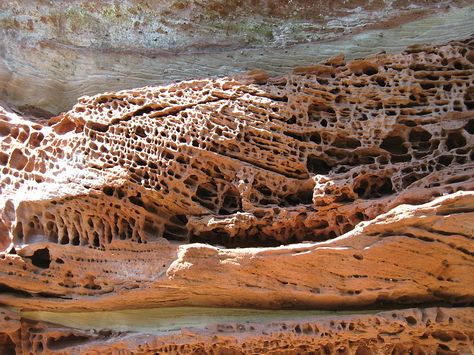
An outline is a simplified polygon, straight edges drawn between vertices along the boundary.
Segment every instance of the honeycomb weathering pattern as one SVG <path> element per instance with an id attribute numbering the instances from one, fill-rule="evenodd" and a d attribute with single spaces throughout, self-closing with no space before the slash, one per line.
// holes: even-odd
<path id="1" fill-rule="evenodd" d="M 71 111 L 45 122 L 21 117 L 6 109 L 0 109 L 0 250 L 0 304 L 28 310 L 70 311 L 132 309 L 144 307 L 188 306 L 332 309 L 439 303 L 446 305 L 468 306 L 474 304 L 474 155 L 474 53 L 473 38 L 436 47 L 426 46 L 411 47 L 401 54 L 382 54 L 346 63 L 341 56 L 311 67 L 297 68 L 285 77 L 271 78 L 259 70 L 238 77 L 184 82 L 162 87 L 149 87 L 82 98 Z M 185 330 L 167 336 L 84 331 L 24 319 L 6 309 L 0 309 L 0 350 L 55 353 L 136 352 L 240 352 L 287 349 L 292 354 L 315 348 L 322 353 L 368 354 L 377 353 L 469 353 L 473 350 L 472 307 L 459 308 L 399 310 L 374 314 L 299 321 L 249 324 L 222 324 L 206 330 Z M 219 246 L 260 246 L 256 248 L 225 248 Z"/>
<path id="2" fill-rule="evenodd" d="M 1 153 L 1 240 L 4 250 L 10 246 L 46 242 L 103 248 L 114 240 L 127 240 L 138 243 L 146 243 L 164 238 L 182 242 L 201 241 L 231 246 L 286 244 L 304 240 L 319 241 L 333 238 L 352 230 L 359 222 L 371 219 L 402 203 L 423 203 L 443 194 L 473 188 L 474 96 L 474 51 L 473 38 L 436 47 L 422 46 L 409 48 L 401 54 L 381 54 L 347 63 L 340 56 L 317 65 L 295 69 L 285 77 L 269 78 L 263 72 L 255 71 L 237 78 L 186 81 L 163 87 L 148 87 L 81 98 L 72 110 L 50 121 L 49 126 L 31 122 L 6 111 L 0 115 Z"/>
<path id="3" fill-rule="evenodd" d="M 309 317 L 295 321 L 279 321 L 256 323 L 220 323 L 200 328 L 193 328 L 172 332 L 136 334 L 125 332 L 81 330 L 25 319 L 8 310 L 0 309 L 0 344 L 4 345 L 4 354 L 117 354 L 147 354 L 151 353 L 170 354 L 265 354 L 269 353 L 302 354 L 306 353 L 348 355 L 397 354 L 469 354 L 474 351 L 472 323 L 473 308 L 422 308 L 389 311 L 366 314 L 338 315 L 331 317 Z"/>

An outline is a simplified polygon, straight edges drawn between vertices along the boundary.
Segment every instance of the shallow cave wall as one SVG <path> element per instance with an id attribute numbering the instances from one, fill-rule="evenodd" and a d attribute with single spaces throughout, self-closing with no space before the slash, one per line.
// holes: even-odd
<path id="1" fill-rule="evenodd" d="M 114 239 L 144 243 L 161 238 L 183 242 L 200 241 L 223 245 L 277 245 L 306 240 L 319 241 L 334 238 L 351 230 L 359 223 L 370 219 L 404 202 L 423 203 L 443 194 L 472 187 L 473 137 L 473 52 L 471 39 L 438 47 L 411 48 L 399 55 L 382 55 L 346 63 L 341 56 L 315 66 L 298 68 L 285 77 L 269 78 L 260 71 L 238 78 L 183 82 L 165 87 L 152 87 L 82 98 L 72 110 L 50 121 L 51 127 L 10 120 L 5 114 L 2 123 L 2 178 L 3 220 L 10 233 L 3 236 L 5 246 L 10 235 L 14 244 L 48 241 L 63 244 L 103 247 Z"/>
<path id="2" fill-rule="evenodd" d="M 101 310 L 134 307 L 195 305 L 276 308 L 328 308 L 439 303 L 469 307 L 474 299 L 473 289 L 474 179 L 474 40 L 470 38 L 435 46 L 413 46 L 398 54 L 380 54 L 348 62 L 341 56 L 273 78 L 261 70 L 224 78 L 195 80 L 81 97 L 71 110 L 48 120 L 31 121 L 7 108 L 0 110 L 0 267 L 0 303 L 20 308 L 57 310 Z M 426 350 L 403 345 L 390 351 L 436 351 L 443 353 L 469 348 L 473 336 L 466 330 L 455 333 L 448 320 L 421 314 L 421 319 L 403 317 L 403 329 L 421 323 Z M 47 324 L 45 338 L 34 339 L 36 332 L 15 330 L 7 317 L 12 330 L 1 334 L 0 343 L 10 350 L 19 346 L 18 337 L 29 336 L 20 343 L 57 351 L 69 343 L 80 345 L 126 335 L 94 334 L 62 329 L 51 335 Z M 361 354 L 389 350 L 378 340 L 348 345 L 347 352 Z M 316 327 L 297 324 L 290 334 L 311 335 L 301 341 L 300 351 L 312 346 Z M 470 306 L 465 319 L 459 318 L 466 329 L 472 323 Z M 260 348 L 260 340 L 251 340 L 249 347 Z M 155 344 L 140 349 L 163 349 Z M 230 346 L 237 352 L 244 345 Z M 264 300 L 261 292 L 273 295 Z"/>

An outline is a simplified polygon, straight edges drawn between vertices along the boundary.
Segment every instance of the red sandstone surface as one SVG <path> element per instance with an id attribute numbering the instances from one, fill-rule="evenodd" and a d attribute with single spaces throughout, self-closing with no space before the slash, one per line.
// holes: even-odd
<path id="1" fill-rule="evenodd" d="M 0 303 L 20 309 L 66 311 L 104 310 L 159 306 L 189 306 L 285 308 L 359 308 L 440 303 L 447 307 L 472 305 L 474 294 L 474 162 L 474 48 L 472 38 L 439 46 L 413 46 L 398 54 L 382 54 L 347 62 L 340 56 L 314 66 L 297 68 L 285 76 L 273 78 L 260 70 L 236 77 L 187 81 L 160 87 L 148 87 L 84 97 L 69 111 L 46 122 L 28 120 L 4 108 L 0 113 L 0 242 L 3 252 L 0 256 Z M 472 353 L 472 307 L 458 308 L 400 310 L 374 315 L 353 315 L 340 320 L 313 319 L 304 324 L 259 324 L 252 326 L 225 325 L 231 335 L 220 335 L 217 328 L 157 336 L 86 332 L 23 319 L 5 310 L 0 346 L 19 352 L 111 352 L 118 349 L 137 353 L 144 352 L 267 352 L 386 353 Z M 364 328 L 350 329 L 351 322 Z"/>

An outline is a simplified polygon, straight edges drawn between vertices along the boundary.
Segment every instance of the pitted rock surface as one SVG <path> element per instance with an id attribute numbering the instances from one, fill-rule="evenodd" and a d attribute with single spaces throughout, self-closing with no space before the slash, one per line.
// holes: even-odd
<path id="1" fill-rule="evenodd" d="M 473 279 L 474 192 L 459 191 L 420 205 L 401 205 L 367 222 L 361 223 L 352 231 L 338 238 L 318 243 L 301 243 L 278 247 L 225 249 L 205 244 L 173 244 L 165 241 L 142 244 L 129 241 L 114 241 L 103 249 L 43 242 L 29 244 L 0 255 L 0 303 L 22 309 L 60 311 L 106 310 L 180 306 L 245 307 L 272 309 L 334 309 L 423 304 L 470 305 L 474 300 Z"/>
<path id="2" fill-rule="evenodd" d="M 12 312 L 0 311 L 0 323 L 4 326 L 0 330 L 0 343 L 7 354 L 43 353 L 48 354 L 116 354 L 145 354 L 154 353 L 177 354 L 269 354 L 277 353 L 294 354 L 304 353 L 357 355 L 364 354 L 470 354 L 474 349 L 472 324 L 473 308 L 420 308 L 379 312 L 372 314 L 337 315 L 333 317 L 309 317 L 295 321 L 280 321 L 256 323 L 218 323 L 201 328 L 194 328 L 158 334 L 144 334 L 122 333 L 111 331 L 85 331 L 21 318 Z"/>
<path id="3" fill-rule="evenodd" d="M 285 77 L 270 78 L 263 72 L 255 71 L 239 78 L 188 81 L 161 87 L 150 87 L 81 98 L 71 111 L 51 120 L 48 126 L 30 122 L 5 111 L 2 115 L 1 189 L 2 223 L 2 243 L 4 247 L 42 242 L 103 248 L 114 240 L 128 240 L 141 244 L 165 238 L 182 242 L 200 241 L 232 246 L 286 244 L 303 240 L 318 241 L 334 238 L 351 230 L 359 223 L 371 219 L 402 203 L 423 203 L 445 193 L 473 189 L 473 157 L 474 53 L 471 39 L 438 47 L 413 47 L 398 55 L 379 55 L 346 63 L 341 56 L 311 67 L 297 68 Z"/>
<path id="4" fill-rule="evenodd" d="M 72 110 L 47 122 L 20 117 L 6 109 L 1 112 L 1 212 L 0 302 L 20 308 L 41 309 L 112 309 L 132 307 L 195 305 L 279 308 L 315 308 L 362 307 L 386 302 L 408 304 L 438 302 L 461 305 L 472 303 L 474 212 L 473 149 L 473 40 L 469 39 L 437 47 L 417 46 L 395 55 L 382 54 L 346 63 L 341 56 L 311 67 L 297 68 L 285 77 L 270 78 L 260 70 L 239 77 L 183 82 L 163 87 L 151 87 L 81 98 Z M 257 246 L 261 248 L 225 249 L 220 246 Z M 269 249 L 262 246 L 286 244 Z"/>

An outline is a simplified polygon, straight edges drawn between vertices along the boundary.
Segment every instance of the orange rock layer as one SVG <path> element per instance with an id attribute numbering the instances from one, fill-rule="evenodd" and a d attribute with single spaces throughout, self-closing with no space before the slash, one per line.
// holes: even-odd
<path id="1" fill-rule="evenodd" d="M 0 343 L 4 345 L 3 354 L 132 354 L 146 354 L 151 353 L 172 354 L 328 354 L 349 355 L 394 354 L 470 354 L 474 352 L 474 332 L 473 328 L 474 310 L 470 308 L 436 308 L 418 309 L 410 309 L 381 312 L 369 315 L 363 314 L 328 317 L 310 317 L 296 321 L 283 321 L 256 323 L 220 323 L 201 328 L 191 328 L 159 334 L 141 334 L 107 331 L 85 331 L 24 319 L 11 312 L 4 310 L 0 312 Z"/>
<path id="2" fill-rule="evenodd" d="M 269 248 L 224 249 L 204 244 L 179 245 L 167 243 L 134 244 L 127 241 L 116 241 L 104 250 L 64 246 L 51 243 L 40 243 L 24 246 L 13 254 L 1 255 L 0 279 L 4 292 L 0 294 L 0 302 L 15 307 L 40 310 L 94 310 L 172 306 L 211 306 L 277 308 L 324 308 L 335 309 L 385 304 L 416 304 L 430 302 L 442 302 L 446 304 L 466 305 L 474 302 L 474 264 L 473 260 L 474 242 L 474 192 L 458 192 L 436 199 L 428 204 L 413 206 L 403 205 L 360 225 L 345 235 L 327 242 L 298 244 Z"/>
<path id="3" fill-rule="evenodd" d="M 470 189 L 472 185 L 473 105 L 474 52 L 470 40 L 438 47 L 412 48 L 399 55 L 380 55 L 347 63 L 340 56 L 322 64 L 296 69 L 285 77 L 270 79 L 262 72 L 255 72 L 239 79 L 200 80 L 85 97 L 69 112 L 51 121 L 52 127 L 30 122 L 4 112 L 1 122 L 1 198 L 3 235 L 1 241 L 4 246 L 49 242 L 67 245 L 104 248 L 116 239 L 144 243 L 165 239 L 185 242 L 197 240 L 239 246 L 245 245 L 284 244 L 306 240 L 320 241 L 336 237 L 402 203 L 425 203 L 444 193 Z"/>
<path id="4" fill-rule="evenodd" d="M 415 46 L 398 55 L 382 54 L 346 63 L 341 56 L 311 67 L 297 68 L 285 77 L 273 78 L 258 70 L 239 77 L 182 82 L 163 87 L 150 87 L 81 98 L 72 110 L 45 123 L 29 121 L 5 109 L 0 112 L 0 249 L 0 303 L 27 309 L 75 310 L 195 305 L 279 308 L 321 308 L 364 307 L 381 303 L 414 304 L 429 302 L 462 305 L 473 303 L 474 261 L 474 39 L 437 46 Z"/>

